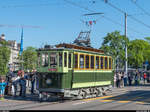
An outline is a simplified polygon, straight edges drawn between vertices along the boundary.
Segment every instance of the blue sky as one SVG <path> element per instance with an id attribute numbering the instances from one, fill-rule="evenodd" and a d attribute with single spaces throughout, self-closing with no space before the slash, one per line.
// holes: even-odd
<path id="1" fill-rule="evenodd" d="M 99 15 L 84 17 L 83 14 L 90 13 L 89 11 L 70 4 L 62 0 L 5 0 L 0 0 L 0 24 L 9 25 L 15 25 L 19 27 L 0 27 L 0 34 L 4 33 L 6 36 L 6 40 L 15 40 L 20 43 L 21 32 L 21 28 L 18 26 L 22 25 L 41 26 L 41 28 L 24 28 L 24 49 L 28 46 L 32 46 L 38 48 L 44 45 L 44 44 L 48 44 L 53 45 L 58 44 L 61 42 L 69 43 L 73 42 L 78 35 L 81 30 L 87 30 L 87 27 L 80 21 L 82 20 L 86 21 L 93 20 L 98 20 L 96 24 L 92 26 L 91 39 L 91 43 L 93 47 L 98 48 L 100 47 L 104 37 L 109 33 L 117 30 L 124 34 L 124 28 L 107 20 Z M 80 5 L 96 12 L 103 12 L 104 16 L 108 17 L 117 22 L 124 25 L 124 15 L 103 2 L 102 0 L 69 0 L 70 1 Z M 137 19 L 150 26 L 150 16 L 146 15 L 139 15 L 144 13 L 132 3 L 131 0 L 109 0 L 110 3 L 132 15 Z M 127 17 L 127 26 L 137 31 L 137 32 L 127 29 L 127 35 L 130 40 L 137 39 L 144 39 L 144 37 L 150 36 L 150 29 L 139 23 L 133 20 L 129 17 Z M 136 3 L 149 12 L 150 8 L 149 6 L 150 0 L 136 0 Z M 91 2 L 95 1 L 95 3 Z"/>

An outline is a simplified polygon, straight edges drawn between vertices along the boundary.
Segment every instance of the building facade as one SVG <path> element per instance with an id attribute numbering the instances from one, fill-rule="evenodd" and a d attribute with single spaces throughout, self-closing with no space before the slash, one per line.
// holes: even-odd
<path id="1" fill-rule="evenodd" d="M 18 43 L 14 40 L 9 40 L 7 41 L 8 45 L 9 49 L 10 47 L 11 54 L 10 52 L 10 57 L 8 65 L 9 69 L 13 70 L 14 71 L 19 70 L 19 62 L 20 64 L 19 59 L 19 55 L 20 47 L 20 43 Z M 3 33 L 0 37 L 0 41 L 3 40 L 5 40 L 5 36 Z"/>

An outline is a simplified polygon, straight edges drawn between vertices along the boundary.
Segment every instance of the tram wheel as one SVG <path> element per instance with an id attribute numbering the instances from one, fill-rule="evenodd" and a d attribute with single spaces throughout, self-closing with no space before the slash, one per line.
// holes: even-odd
<path id="1" fill-rule="evenodd" d="M 79 92 L 79 98 L 84 99 L 88 96 L 87 95 L 86 91 L 82 90 Z"/>

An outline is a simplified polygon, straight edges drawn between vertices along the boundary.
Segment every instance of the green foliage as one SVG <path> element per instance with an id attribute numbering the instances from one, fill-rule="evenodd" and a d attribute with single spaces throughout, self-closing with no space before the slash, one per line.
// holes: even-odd
<path id="1" fill-rule="evenodd" d="M 8 64 L 10 57 L 10 52 L 11 52 L 7 45 L 7 42 L 4 40 L 0 42 L 0 46 L 1 44 L 0 49 L 0 75 L 6 75 L 6 74 L 8 71 Z"/>
<path id="2" fill-rule="evenodd" d="M 127 47 L 129 42 L 128 38 L 124 37 L 126 36 L 120 35 L 120 32 L 118 31 L 114 31 L 116 32 L 108 33 L 106 37 L 104 37 L 104 40 L 101 47 L 99 48 L 103 50 L 104 50 L 105 53 L 112 56 L 116 62 L 117 59 L 122 65 L 119 65 L 122 67 L 124 65 L 125 57 L 125 46 L 127 43 Z"/>
<path id="3" fill-rule="evenodd" d="M 129 60 L 129 64 L 132 66 L 137 68 L 142 66 L 143 62 L 148 61 L 150 61 L 150 56 L 149 58 L 150 54 L 150 48 L 149 50 L 150 46 L 150 45 L 147 41 L 143 40 L 141 40 L 135 39 L 137 40 L 132 40 L 129 45 L 128 50 L 128 54 L 129 54 L 128 56 Z"/>
<path id="4" fill-rule="evenodd" d="M 37 62 L 37 53 L 35 48 L 31 47 L 27 47 L 23 52 L 21 57 L 20 55 L 20 61 L 23 57 L 23 66 L 25 70 L 31 70 L 36 68 Z"/>

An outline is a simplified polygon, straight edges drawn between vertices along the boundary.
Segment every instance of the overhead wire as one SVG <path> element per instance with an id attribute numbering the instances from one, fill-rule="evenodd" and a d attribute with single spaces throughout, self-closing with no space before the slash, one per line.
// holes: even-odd
<path id="1" fill-rule="evenodd" d="M 136 7 L 143 11 L 146 15 L 150 16 L 150 13 L 149 13 L 139 5 L 135 2 L 137 1 L 129 0 L 134 4 L 135 4 Z"/>
<path id="2" fill-rule="evenodd" d="M 81 8 L 82 8 L 93 13 L 94 12 L 96 11 L 90 9 L 86 7 L 86 8 L 76 3 L 72 2 L 68 0 L 63 0 L 66 2 L 73 5 L 78 7 Z M 105 15 L 106 16 L 102 15 L 104 16 L 100 16 L 102 17 L 108 21 L 113 22 L 111 23 L 116 24 L 122 27 L 124 27 L 124 25 L 119 23 L 120 22 L 117 22 L 114 20 L 110 18 Z M 130 27 L 126 27 L 131 30 L 132 30 L 132 31 L 142 35 L 146 35 L 144 34 L 139 32 Z M 123 12 L 125 12 L 120 9 L 114 6 L 114 9 L 115 7 L 118 11 Z M 134 18 L 133 16 L 132 18 Z M 97 18 L 97 20 L 98 20 L 98 19 Z"/>
<path id="3" fill-rule="evenodd" d="M 103 1 L 110 6 L 115 9 L 124 14 L 126 13 L 128 17 L 129 17 L 133 20 L 145 26 L 145 27 L 150 28 L 150 26 L 139 20 L 132 16 L 133 15 L 128 16 L 129 14 L 117 7 L 109 2 L 107 1 L 109 0 L 101 0 Z"/>

